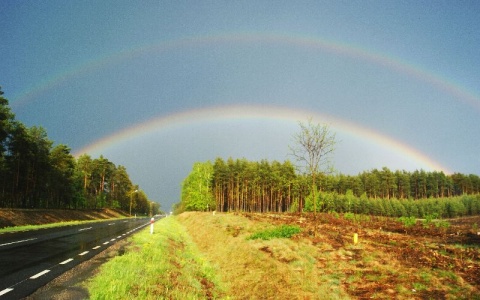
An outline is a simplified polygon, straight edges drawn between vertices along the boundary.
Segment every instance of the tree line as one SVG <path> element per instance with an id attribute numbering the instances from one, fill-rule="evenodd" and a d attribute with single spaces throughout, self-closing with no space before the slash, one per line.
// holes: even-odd
<path id="1" fill-rule="evenodd" d="M 357 175 L 330 174 L 318 173 L 314 193 L 311 188 L 311 175 L 298 173 L 294 165 L 288 160 L 283 162 L 262 160 L 259 162 L 230 158 L 226 161 L 218 157 L 213 164 L 209 161 L 195 163 L 193 169 L 183 182 L 181 201 L 177 205 L 176 210 L 204 210 L 208 209 L 220 211 L 285 212 L 313 211 L 314 204 L 322 211 L 351 212 L 395 216 L 401 214 L 421 217 L 426 214 L 433 213 L 443 216 L 450 216 L 480 214 L 480 177 L 472 174 L 466 175 L 458 173 L 447 175 L 442 172 L 410 171 L 391 171 L 386 167 L 363 172 Z"/>
<path id="2" fill-rule="evenodd" d="M 147 214 L 153 211 L 158 213 L 159 205 L 150 201 L 145 194 L 130 179 L 125 167 L 120 165 L 116 165 L 103 156 L 92 159 L 89 155 L 85 154 L 76 159 L 71 153 L 71 149 L 66 145 L 62 144 L 54 145 L 53 141 L 49 140 L 45 129 L 37 126 L 28 127 L 17 120 L 11 110 L 7 99 L 3 97 L 3 93 L 0 87 L 0 208 L 59 208 L 82 209 L 115 208 L 128 212 L 140 214 Z"/>

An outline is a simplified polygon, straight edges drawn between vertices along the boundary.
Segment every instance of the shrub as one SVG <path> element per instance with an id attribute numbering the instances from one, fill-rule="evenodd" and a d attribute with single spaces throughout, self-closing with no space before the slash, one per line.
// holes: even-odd
<path id="1" fill-rule="evenodd" d="M 414 217 L 407 217 L 403 216 L 399 218 L 399 221 L 403 223 L 405 227 L 411 227 L 415 225 L 416 223 L 416 218 Z"/>
<path id="2" fill-rule="evenodd" d="M 289 238 L 296 234 L 301 232 L 301 230 L 299 226 L 286 225 L 282 225 L 282 226 L 272 229 L 261 231 L 253 234 L 248 237 L 247 236 L 247 240 L 252 240 L 256 239 L 269 240 L 275 238 Z"/>

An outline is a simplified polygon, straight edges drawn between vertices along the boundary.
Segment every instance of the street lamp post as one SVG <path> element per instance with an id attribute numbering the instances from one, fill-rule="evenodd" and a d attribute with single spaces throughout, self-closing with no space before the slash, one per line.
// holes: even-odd
<path id="1" fill-rule="evenodd" d="M 131 217 L 132 206 L 133 198 L 133 194 L 138 192 L 138 190 L 135 190 L 131 192 L 130 195 L 130 207 L 129 214 Z"/>

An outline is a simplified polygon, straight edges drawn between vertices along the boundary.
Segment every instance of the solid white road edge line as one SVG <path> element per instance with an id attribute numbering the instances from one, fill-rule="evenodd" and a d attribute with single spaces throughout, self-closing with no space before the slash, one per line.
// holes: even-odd
<path id="1" fill-rule="evenodd" d="M 2 244 L 0 244 L 0 247 L 3 246 L 14 244 L 28 241 L 35 240 L 38 238 L 32 238 L 30 239 L 22 240 L 8 243 Z"/>
<path id="2" fill-rule="evenodd" d="M 51 271 L 49 270 L 45 270 L 41 272 L 36 274 L 36 275 L 30 277 L 30 279 L 35 279 Z"/>

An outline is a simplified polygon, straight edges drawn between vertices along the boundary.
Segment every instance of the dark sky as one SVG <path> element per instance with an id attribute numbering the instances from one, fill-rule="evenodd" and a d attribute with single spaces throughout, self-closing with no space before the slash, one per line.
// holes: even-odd
<path id="1" fill-rule="evenodd" d="M 339 140 L 333 161 L 338 172 L 350 174 L 381 167 L 410 170 L 418 169 L 480 174 L 479 140 L 480 116 L 480 1 L 346 1 L 229 1 L 3 1 L 0 11 L 0 84 L 18 120 L 29 126 L 43 126 L 53 141 L 69 145 L 75 155 L 87 152 L 95 158 L 102 154 L 117 165 L 124 165 L 133 179 L 149 197 L 167 210 L 179 200 L 180 185 L 195 161 L 213 160 L 217 157 L 288 160 L 288 147 L 299 123 L 311 117 L 316 121 L 329 124 Z"/>

